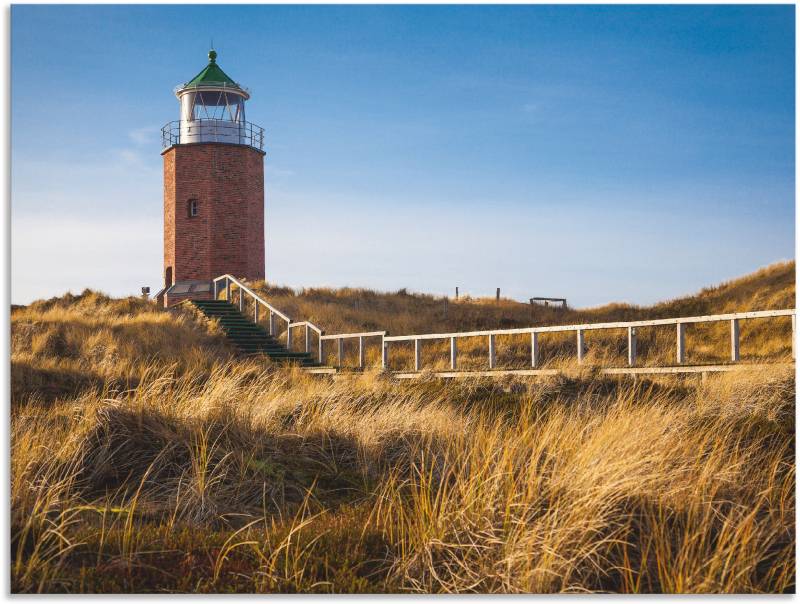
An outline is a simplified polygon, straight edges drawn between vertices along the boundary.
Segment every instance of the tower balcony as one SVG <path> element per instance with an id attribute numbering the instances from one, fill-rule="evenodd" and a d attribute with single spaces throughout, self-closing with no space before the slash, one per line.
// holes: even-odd
<path id="1" fill-rule="evenodd" d="M 196 119 L 194 120 L 178 120 L 167 123 L 162 129 L 162 148 L 166 149 L 175 145 L 206 143 L 218 143 L 248 146 L 264 153 L 264 128 L 247 121 L 233 121 L 225 119 Z"/>

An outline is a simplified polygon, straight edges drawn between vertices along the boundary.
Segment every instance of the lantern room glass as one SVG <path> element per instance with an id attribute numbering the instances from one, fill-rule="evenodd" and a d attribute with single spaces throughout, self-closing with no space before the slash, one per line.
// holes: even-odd
<path id="1" fill-rule="evenodd" d="M 187 91 L 181 95 L 181 120 L 185 121 L 206 120 L 221 120 L 240 123 L 245 123 L 245 100 L 243 96 L 231 91 L 200 90 L 196 91 Z"/>

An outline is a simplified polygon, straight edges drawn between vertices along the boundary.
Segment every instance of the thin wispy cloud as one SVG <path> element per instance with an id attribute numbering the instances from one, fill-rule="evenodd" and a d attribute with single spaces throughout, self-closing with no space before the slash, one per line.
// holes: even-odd
<path id="1" fill-rule="evenodd" d="M 148 126 L 129 131 L 128 135 L 132 142 L 141 146 L 151 146 L 158 143 L 160 139 L 161 128 L 156 126 Z"/>
<path id="2" fill-rule="evenodd" d="M 117 151 L 118 156 L 124 163 L 129 164 L 133 164 L 140 165 L 144 163 L 144 159 L 141 153 L 138 151 L 130 149 L 122 149 Z"/>

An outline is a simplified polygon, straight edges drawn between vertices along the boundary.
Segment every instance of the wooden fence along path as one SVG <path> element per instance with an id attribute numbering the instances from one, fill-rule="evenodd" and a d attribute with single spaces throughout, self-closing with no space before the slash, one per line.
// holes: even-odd
<path id="1" fill-rule="evenodd" d="M 755 311 L 677 318 L 550 326 L 391 336 L 386 331 L 328 334 L 309 321 L 294 322 L 285 314 L 275 308 L 233 276 L 225 274 L 214 279 L 214 299 L 225 289 L 227 300 L 233 303 L 232 293 L 237 293 L 239 309 L 244 312 L 246 297 L 252 298 L 255 323 L 259 322 L 260 306 L 268 313 L 269 335 L 277 336 L 276 320 L 280 319 L 286 323 L 286 347 L 291 350 L 293 343 L 293 329 L 303 329 L 305 352 L 311 352 L 312 332 L 317 334 L 317 353 L 320 364 L 324 362 L 325 342 L 337 342 L 337 367 L 343 367 L 344 341 L 358 340 L 358 368 L 364 369 L 366 338 L 381 338 L 381 367 L 385 370 L 389 368 L 390 346 L 397 343 L 414 342 L 414 372 L 395 372 L 396 377 L 416 377 L 422 369 L 421 354 L 423 342 L 427 340 L 449 340 L 450 354 L 450 371 L 434 373 L 442 377 L 456 377 L 462 375 L 496 375 L 503 374 L 532 375 L 554 375 L 558 370 L 539 368 L 539 350 L 538 335 L 544 333 L 575 332 L 577 361 L 582 363 L 585 353 L 584 338 L 587 331 L 614 329 L 627 329 L 628 368 L 608 368 L 601 371 L 608 374 L 669 373 L 683 373 L 734 370 L 734 365 L 680 366 L 686 362 L 685 328 L 690 323 L 730 322 L 730 359 L 735 363 L 740 361 L 739 335 L 741 320 L 791 316 L 792 360 L 796 357 L 795 335 L 796 309 Z M 637 353 L 637 327 L 674 325 L 676 330 L 676 367 L 635 368 Z M 496 366 L 496 335 L 530 335 L 530 370 L 498 370 Z M 459 339 L 481 337 L 487 338 L 489 371 L 461 371 L 457 369 Z"/>

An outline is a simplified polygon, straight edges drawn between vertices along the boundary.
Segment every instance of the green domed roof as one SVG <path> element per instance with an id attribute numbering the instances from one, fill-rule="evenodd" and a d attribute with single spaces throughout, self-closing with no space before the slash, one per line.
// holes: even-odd
<path id="1" fill-rule="evenodd" d="M 221 86 L 240 89 L 242 88 L 224 72 L 216 63 L 217 52 L 212 49 L 208 54 L 209 59 L 209 63 L 202 71 L 189 81 L 184 84 L 182 88 L 195 87 L 206 85 L 211 86 Z"/>

